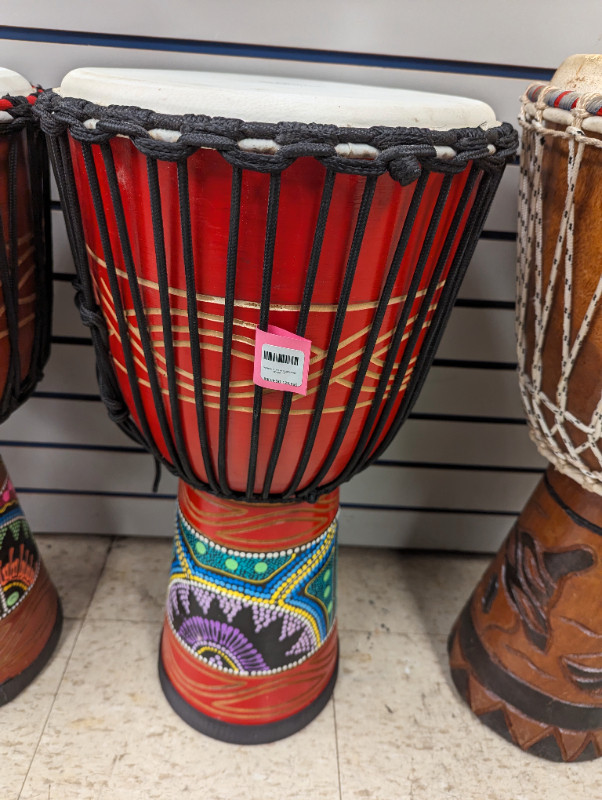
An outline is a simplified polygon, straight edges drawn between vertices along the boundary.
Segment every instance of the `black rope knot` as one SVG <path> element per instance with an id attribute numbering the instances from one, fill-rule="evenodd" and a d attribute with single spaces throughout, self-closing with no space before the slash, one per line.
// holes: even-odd
<path id="1" fill-rule="evenodd" d="M 8 94 L 1 97 L 2 100 L 10 104 L 10 105 L 1 109 L 5 113 L 9 115 L 12 119 L 0 121 L 0 135 L 11 134 L 18 132 L 32 122 L 32 105 L 27 97 L 23 96 L 13 96 Z"/>
<path id="2" fill-rule="evenodd" d="M 161 114 L 147 109 L 112 105 L 103 107 L 78 98 L 63 98 L 48 90 L 41 95 L 33 109 L 43 129 L 49 136 L 58 137 L 67 129 L 75 140 L 88 144 L 101 144 L 118 135 L 129 137 L 137 149 L 148 157 L 163 161 L 179 162 L 186 159 L 201 147 L 216 149 L 232 166 L 272 174 L 281 173 L 298 158 L 311 157 L 319 159 L 327 168 L 349 174 L 374 176 L 388 170 L 393 179 L 406 185 L 416 180 L 427 163 L 430 170 L 451 174 L 463 170 L 469 161 L 477 161 L 483 169 L 499 169 L 516 150 L 519 141 L 516 132 L 507 122 L 488 130 L 472 128 L 437 131 L 423 128 L 375 126 L 368 128 L 345 127 L 316 123 L 281 122 L 275 123 L 249 122 L 238 119 L 187 114 L 182 116 Z M 339 153 L 335 148 L 341 144 L 364 144 L 378 152 L 375 158 L 359 158 Z M 255 152 L 238 146 L 245 138 L 272 141 L 277 145 L 272 152 Z M 149 132 L 162 129 L 181 134 L 168 142 Z M 449 147 L 455 154 L 443 159 L 436 158 L 434 147 Z M 497 152 L 489 152 L 488 144 L 493 144 Z"/>
<path id="3" fill-rule="evenodd" d="M 417 181 L 422 171 L 422 164 L 418 157 L 414 154 L 409 153 L 395 156 L 388 162 L 388 169 L 392 178 L 405 186 Z"/>

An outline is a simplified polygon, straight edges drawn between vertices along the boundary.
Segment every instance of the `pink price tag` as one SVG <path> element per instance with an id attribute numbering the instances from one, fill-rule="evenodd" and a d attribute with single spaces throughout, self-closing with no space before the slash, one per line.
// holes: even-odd
<path id="1" fill-rule="evenodd" d="M 267 332 L 256 329 L 254 368 L 253 380 L 255 384 L 267 388 L 285 391 L 290 391 L 306 396 L 307 389 L 311 344 L 310 340 L 298 336 L 275 326 L 269 325 Z"/>

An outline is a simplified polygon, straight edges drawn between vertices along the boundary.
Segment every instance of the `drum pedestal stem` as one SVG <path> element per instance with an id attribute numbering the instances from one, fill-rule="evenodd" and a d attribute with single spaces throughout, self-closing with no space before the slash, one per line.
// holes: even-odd
<path id="1" fill-rule="evenodd" d="M 38 674 L 50 658 L 59 640 L 62 624 L 62 613 L 58 595 L 39 556 L 34 540 L 3 462 L 0 459 L 0 706 L 15 698 Z"/>
<path id="2" fill-rule="evenodd" d="M 452 677 L 459 692 L 480 720 L 525 751 L 552 761 L 577 761 L 594 759 L 602 753 L 602 499 L 550 467 L 543 477 L 509 535 L 454 626 L 449 643 Z"/>
<path id="3" fill-rule="evenodd" d="M 312 504 L 250 504 L 222 499 L 194 489 L 180 482 L 173 559 L 159 662 L 161 685 L 173 709 L 192 727 L 220 740 L 244 744 L 264 743 L 286 737 L 308 724 L 325 706 L 335 686 L 337 668 L 336 593 L 338 489 Z"/>

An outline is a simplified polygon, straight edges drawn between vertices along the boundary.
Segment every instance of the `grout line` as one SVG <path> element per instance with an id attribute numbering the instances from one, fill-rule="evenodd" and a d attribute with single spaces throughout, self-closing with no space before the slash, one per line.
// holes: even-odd
<path id="1" fill-rule="evenodd" d="M 100 623 L 109 623 L 141 625 L 146 625 L 161 626 L 164 620 L 164 615 L 159 620 L 137 619 L 122 618 L 102 617 L 97 617 L 95 616 L 89 619 L 91 622 Z"/>
<path id="2" fill-rule="evenodd" d="M 55 692 L 37 741 L 26 773 L 18 795 L 17 800 L 20 800 L 36 756 L 38 752 L 41 741 L 47 728 L 48 722 L 54 708 L 58 694 L 63 683 L 64 677 L 83 626 L 83 620 L 77 620 L 80 624 L 79 630 L 75 637 L 73 645 L 66 660 L 65 665 L 59 683 Z"/>
<path id="3" fill-rule="evenodd" d="M 113 535 L 109 546 L 106 552 L 104 561 L 98 574 L 98 578 L 91 594 L 89 603 L 83 618 L 82 627 L 88 621 L 90 609 L 93 604 L 95 596 L 98 590 L 99 585 L 103 576 L 111 553 L 117 540 L 119 537 L 117 535 Z"/>
<path id="4" fill-rule="evenodd" d="M 336 710 L 336 701 L 333 693 L 332 703 L 333 701 L 333 711 L 335 734 L 335 742 L 337 765 L 337 769 L 339 792 L 339 800 L 343 800 L 342 789 L 341 772 L 340 757 L 338 735 L 337 719 Z"/>
<path id="5" fill-rule="evenodd" d="M 64 678 L 85 623 L 88 617 L 88 613 L 102 576 L 106 567 L 107 561 L 117 537 L 113 536 L 110 544 L 107 549 L 103 563 L 99 571 L 97 580 L 85 613 L 81 619 L 76 619 L 80 624 L 79 628 L 68 656 L 57 687 L 44 722 L 20 790 L 18 795 L 17 800 L 21 800 L 22 794 L 26 784 L 43 737 L 46 731 L 50 717 L 55 706 L 57 698 L 59 694 L 64 681 Z M 71 620 L 75 618 L 70 617 L 64 617 L 64 619 Z M 50 785 L 48 789 L 50 797 Z"/>

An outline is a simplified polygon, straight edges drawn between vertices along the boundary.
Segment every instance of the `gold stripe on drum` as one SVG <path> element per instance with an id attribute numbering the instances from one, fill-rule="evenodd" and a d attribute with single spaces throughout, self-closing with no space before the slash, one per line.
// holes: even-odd
<path id="1" fill-rule="evenodd" d="M 363 311 L 377 308 L 379 300 L 347 304 L 347 312 Z M 196 293 L 196 302 L 225 306 L 225 297 L 200 294 Z M 335 313 L 338 309 L 338 304 L 325 304 L 311 303 L 309 311 L 315 313 Z M 270 304 L 269 311 L 300 311 L 302 304 Z M 260 310 L 261 302 L 234 299 L 234 307 Z M 137 276 L 138 285 L 159 292 L 159 283 Z M 91 259 L 106 270 L 107 266 L 106 261 L 99 257 L 86 243 L 86 249 Z M 168 286 L 168 294 L 186 299 L 187 291 Z M 389 299 L 388 307 L 400 304 L 406 300 L 407 295 L 400 295 Z M 125 281 L 129 280 L 127 273 L 123 270 L 116 268 L 114 273 Z M 417 298 L 425 295 L 428 289 L 422 289 L 415 294 Z M 444 280 L 438 284 L 437 289 L 444 285 Z M 249 327 L 257 327 L 251 323 Z M 160 308 L 155 311 L 160 314 Z"/>
<path id="2" fill-rule="evenodd" d="M 19 276 L 17 288 L 19 294 L 18 301 L 18 305 L 23 306 L 35 302 L 37 295 L 35 291 L 25 296 L 21 296 L 20 293 L 27 282 L 33 276 L 35 269 L 35 263 L 32 262 L 23 274 Z M 20 268 L 26 261 L 28 259 L 34 255 L 34 249 L 32 246 L 26 253 L 19 257 L 17 264 Z M 0 317 L 6 313 L 6 307 L 3 302 L 0 306 Z"/>
<path id="3" fill-rule="evenodd" d="M 359 348 L 344 358 L 335 361 L 331 381 L 351 389 L 353 383 L 346 377 L 354 375 L 357 370 L 363 349 Z M 141 344 L 137 338 L 139 330 L 130 324 L 131 337 L 130 342 L 133 348 L 139 353 L 139 357 L 134 354 L 134 361 L 138 366 L 146 371 L 146 364 Z M 236 389 L 248 389 L 249 391 L 230 391 L 229 398 L 240 400 L 254 397 L 253 381 L 236 381 Z M 220 384 L 218 380 L 203 379 L 204 397 L 214 397 L 218 399 L 220 395 L 219 388 Z M 158 349 L 159 342 L 152 341 L 152 346 L 156 362 L 156 370 L 162 377 L 167 378 L 167 372 L 160 364 L 166 365 L 165 357 Z M 179 387 L 190 392 L 192 396 L 178 394 L 179 399 L 188 402 L 194 402 L 194 384 L 176 377 L 176 382 Z M 319 377 L 323 374 L 323 368 L 309 372 L 308 384 L 313 381 L 317 384 L 309 387 L 306 396 L 310 396 L 319 390 Z M 388 344 L 376 350 L 370 362 L 376 365 L 382 365 L 383 361 L 378 357 L 388 352 Z M 400 388 L 406 387 L 417 359 L 416 355 L 409 362 L 406 374 Z M 376 385 L 365 384 L 362 388 L 363 394 L 373 394 L 378 390 Z M 107 321 L 110 334 L 119 339 L 119 334 L 115 325 Z M 353 364 L 344 371 L 337 374 L 336 370 L 350 360 L 354 360 Z M 253 361 L 253 356 L 233 350 L 232 356 L 239 355 L 247 360 Z M 192 381 L 192 374 L 180 368 L 175 367 L 176 374 L 183 374 Z M 411 326 L 416 317 L 409 321 L 410 329 L 403 334 L 402 341 L 407 340 L 411 334 Z M 367 376 L 377 381 L 381 375 L 367 370 Z M 376 340 L 382 342 L 391 337 L 393 332 L 388 332 Z M 342 407 L 325 407 L 324 413 L 339 411 Z M 115 361 L 116 366 L 127 375 L 127 370 L 119 361 Z M 290 413 L 294 414 L 311 413 L 311 410 L 304 411 L 292 409 Z M 150 388 L 150 382 L 139 377 L 140 384 Z M 303 397 L 299 395 L 293 395 L 293 402 L 301 402 Z M 394 369 L 388 380 L 389 388 L 395 377 Z M 207 407 L 219 408 L 219 403 L 213 404 L 206 400 Z M 223 348 L 216 346 L 210 346 L 206 348 L 221 352 Z M 275 410 L 262 409 L 262 413 L 279 413 Z M 162 388 L 162 393 L 166 396 L 170 395 L 167 388 Z M 431 325 L 429 320 L 422 326 L 425 330 Z M 359 402 L 357 408 L 367 404 Z M 216 388 L 206 388 L 207 384 Z M 250 407 L 244 411 L 253 411 Z M 387 391 L 384 398 L 389 397 Z"/>
<path id="4" fill-rule="evenodd" d="M 20 329 L 25 327 L 31 323 L 35 318 L 35 313 L 31 313 L 18 321 L 18 328 Z M 5 338 L 9 336 L 9 332 L 8 329 L 3 329 L 5 330 L 0 331 L 0 340 Z"/>
<path id="5" fill-rule="evenodd" d="M 118 336 L 117 321 L 109 289 L 105 281 L 101 280 L 100 284 L 95 282 L 97 293 L 104 302 L 105 315 L 110 314 L 111 321 L 107 320 L 111 334 Z M 375 350 L 369 362 L 382 369 L 385 361 L 379 357 L 387 353 L 389 346 L 379 347 L 388 339 L 393 336 L 394 330 L 390 329 L 378 337 L 375 343 Z M 233 333 L 232 340 L 249 346 L 249 353 L 234 349 L 231 354 L 248 361 L 254 361 L 254 339 Z M 131 341 L 133 346 L 137 349 L 141 357 L 144 357 L 137 325 L 126 318 L 135 317 L 135 311 L 128 308 L 125 312 L 127 326 L 134 337 Z M 371 326 L 367 325 L 340 342 L 338 350 L 341 351 L 351 344 L 369 333 Z M 363 346 L 335 361 L 335 367 L 339 367 L 363 354 Z M 311 366 L 326 358 L 327 351 L 312 344 L 311 350 L 314 354 L 310 361 Z M 198 333 L 223 340 L 223 331 L 213 329 L 201 328 Z M 418 314 L 407 319 L 406 331 L 402 337 L 402 342 L 408 339 Z M 150 339 L 156 356 L 161 363 L 166 364 L 166 360 L 156 348 L 162 344 L 162 339 L 156 340 Z M 221 353 L 223 346 L 209 344 L 205 342 L 201 348 Z M 234 381 L 231 386 L 248 388 L 254 385 L 252 381 Z M 151 333 L 163 333 L 163 325 L 151 325 L 146 328 Z M 176 366 L 175 371 L 192 381 L 193 374 Z M 222 382 L 205 377 L 202 382 L 219 388 Z M 189 340 L 177 340 L 173 342 L 174 347 L 189 347 Z M 188 327 L 172 325 L 172 332 L 188 332 Z M 380 373 L 367 370 L 367 376 L 375 380 L 380 380 Z M 310 378 L 319 378 L 324 370 L 311 370 Z M 358 364 L 354 363 L 348 371 L 337 377 L 344 377 L 354 372 Z M 438 302 L 434 301 L 429 307 L 428 315 L 436 310 Z M 428 328 L 431 322 L 428 318 L 422 328 Z M 185 315 L 184 311 L 178 309 L 171 312 Z M 152 311 L 145 308 L 145 314 L 147 318 Z M 440 282 L 439 287 L 443 286 L 445 282 Z M 167 374 L 159 368 L 163 375 Z M 238 321 L 234 319 L 235 327 Z M 192 382 L 189 388 L 193 390 Z M 199 314 L 200 319 L 205 315 Z"/>

